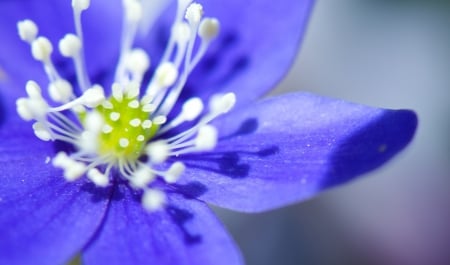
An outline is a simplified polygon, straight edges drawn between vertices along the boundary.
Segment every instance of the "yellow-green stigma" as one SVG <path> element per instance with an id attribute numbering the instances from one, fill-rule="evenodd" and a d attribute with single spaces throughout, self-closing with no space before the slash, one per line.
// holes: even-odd
<path id="1" fill-rule="evenodd" d="M 137 97 L 125 97 L 117 99 L 111 96 L 95 109 L 102 116 L 103 124 L 101 131 L 98 135 L 98 154 L 102 156 L 110 155 L 118 159 L 137 160 L 142 154 L 146 143 L 155 135 L 158 130 L 160 125 L 153 122 L 149 119 L 150 110 L 144 108 L 144 105 L 139 101 Z"/>

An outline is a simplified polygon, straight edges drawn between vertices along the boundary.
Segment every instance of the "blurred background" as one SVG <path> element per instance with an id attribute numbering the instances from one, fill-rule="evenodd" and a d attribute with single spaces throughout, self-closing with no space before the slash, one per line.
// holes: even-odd
<path id="1" fill-rule="evenodd" d="M 395 265 L 441 265 L 450 264 L 450 70 L 450 1 L 376 0 L 318 0 L 314 10 L 302 48 L 290 73 L 273 94 L 278 94 L 296 90 L 309 91 L 323 95 L 380 107 L 414 109 L 419 115 L 419 128 L 413 143 L 403 152 L 384 167 L 350 184 L 330 190 L 307 202 L 262 214 L 243 214 L 217 209 L 218 213 L 241 248 L 248 265 L 372 264 Z"/>

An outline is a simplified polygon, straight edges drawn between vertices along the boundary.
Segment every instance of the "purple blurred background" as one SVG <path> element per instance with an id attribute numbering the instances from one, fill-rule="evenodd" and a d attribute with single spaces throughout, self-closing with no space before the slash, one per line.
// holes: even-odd
<path id="1" fill-rule="evenodd" d="M 248 265 L 372 264 L 431 265 L 450 264 L 450 62 L 450 1 L 375 0 L 371 1 L 349 0 L 324 0 L 317 2 L 302 49 L 290 73 L 274 94 L 297 90 L 309 91 L 323 95 L 380 107 L 413 109 L 418 113 L 420 122 L 416 137 L 411 146 L 384 167 L 348 185 L 333 189 L 307 202 L 262 214 L 248 215 L 217 209 L 218 213 L 240 246 Z"/>

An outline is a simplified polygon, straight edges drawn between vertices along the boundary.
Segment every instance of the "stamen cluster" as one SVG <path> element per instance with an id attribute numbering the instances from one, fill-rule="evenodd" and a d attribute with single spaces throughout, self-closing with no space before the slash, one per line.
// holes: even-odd
<path id="1" fill-rule="evenodd" d="M 85 66 L 84 45 L 81 16 L 90 6 L 90 0 L 72 0 L 72 6 L 76 33 L 67 33 L 58 43 L 59 52 L 64 56 L 73 60 L 78 84 L 72 84 L 61 76 L 52 61 L 53 45 L 45 36 L 38 36 L 39 27 L 29 19 L 18 22 L 18 32 L 21 39 L 30 45 L 33 58 L 41 62 L 49 80 L 47 93 L 44 97 L 40 84 L 30 79 L 26 85 L 26 91 L 28 96 L 17 100 L 17 112 L 26 121 L 34 120 L 33 129 L 36 136 L 43 141 L 62 141 L 72 144 L 76 149 L 74 153 L 58 152 L 51 163 L 64 171 L 64 177 L 70 182 L 85 176 L 98 186 L 103 187 L 109 185 L 112 179 L 111 170 L 116 170 L 132 187 L 143 191 L 142 202 L 144 207 L 149 210 L 157 210 L 165 204 L 166 197 L 163 191 L 154 187 L 153 183 L 157 178 L 169 184 L 176 182 L 185 169 L 185 165 L 179 161 L 167 165 L 168 158 L 188 153 L 212 150 L 217 143 L 218 131 L 208 123 L 232 108 L 235 102 L 235 97 L 233 93 L 212 96 L 209 102 L 209 108 L 205 111 L 202 99 L 194 97 L 181 102 L 179 97 L 189 75 L 204 55 L 211 41 L 217 36 L 219 29 L 218 19 L 204 17 L 202 5 L 188 0 L 178 0 L 178 6 L 169 41 L 160 62 L 156 67 L 150 82 L 144 85 L 143 78 L 150 66 L 150 57 L 143 49 L 133 48 L 135 36 L 144 14 L 142 4 L 139 0 L 123 0 L 124 22 L 119 60 L 115 70 L 115 77 L 108 96 L 101 84 L 92 84 Z M 189 128 L 176 134 L 169 131 L 186 122 L 193 124 Z M 171 120 L 167 118 L 176 104 L 182 104 L 181 112 Z M 140 159 L 144 154 L 148 157 L 147 162 Z M 199 46 L 194 44 L 200 40 Z"/>

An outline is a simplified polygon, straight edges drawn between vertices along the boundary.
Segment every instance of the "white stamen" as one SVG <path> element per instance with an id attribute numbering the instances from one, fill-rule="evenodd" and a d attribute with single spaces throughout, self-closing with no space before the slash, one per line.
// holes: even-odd
<path id="1" fill-rule="evenodd" d="M 27 95 L 31 98 L 42 98 L 41 92 L 41 88 L 40 87 L 35 81 L 29 80 L 26 84 L 26 89 Z"/>
<path id="2" fill-rule="evenodd" d="M 184 164 L 180 162 L 174 162 L 164 176 L 164 180 L 168 183 L 174 183 L 178 180 L 181 175 L 185 170 L 185 168 L 186 168 Z"/>
<path id="3" fill-rule="evenodd" d="M 30 99 L 24 98 L 19 98 L 16 102 L 16 110 L 21 118 L 26 121 L 29 121 L 33 119 L 34 117 L 34 116 L 31 110 L 28 106 L 28 100 Z"/>
<path id="4" fill-rule="evenodd" d="M 150 59 L 146 52 L 144 50 L 140 49 L 135 49 L 130 52 L 130 53 L 127 58 L 126 63 L 128 69 L 132 72 L 136 74 L 141 75 L 147 71 L 150 66 Z"/>
<path id="5" fill-rule="evenodd" d="M 153 119 L 153 123 L 158 125 L 162 125 L 163 124 L 167 121 L 167 117 L 165 116 L 159 115 L 161 116 L 158 116 Z"/>
<path id="6" fill-rule="evenodd" d="M 50 83 L 48 88 L 51 99 L 55 101 L 56 102 L 61 102 L 63 103 L 68 101 L 73 95 L 73 89 L 71 84 L 66 80 L 62 79 L 59 79 L 55 81 Z"/>
<path id="7" fill-rule="evenodd" d="M 85 172 L 86 167 L 85 166 L 84 164 L 79 162 L 73 161 L 73 162 L 69 164 L 69 165 L 64 171 L 64 177 L 69 181 L 73 181 L 81 177 Z"/>
<path id="8" fill-rule="evenodd" d="M 219 21 L 215 18 L 206 18 L 201 21 L 201 22 L 199 26 L 199 30 L 198 33 L 201 38 L 207 41 L 209 41 L 214 38 L 218 35 L 220 26 Z"/>
<path id="9" fill-rule="evenodd" d="M 155 176 L 150 169 L 146 166 L 140 166 L 134 173 L 133 171 L 133 176 L 130 180 L 131 182 L 135 187 L 142 188 L 146 187 L 148 184 L 154 180 Z"/>
<path id="10" fill-rule="evenodd" d="M 69 157 L 67 155 L 65 152 L 60 152 L 52 159 L 52 164 L 56 167 L 62 168 L 64 171 L 64 177 L 69 181 L 73 181 L 77 179 L 83 175 L 86 169 L 86 167 L 83 163 L 75 161 Z"/>
<path id="11" fill-rule="evenodd" d="M 139 96 L 140 89 L 139 84 L 135 82 L 131 82 L 125 87 L 126 89 L 127 98 L 131 99 Z"/>
<path id="12" fill-rule="evenodd" d="M 145 140 L 145 139 L 144 135 L 138 135 L 136 139 L 137 141 L 141 142 Z"/>
<path id="13" fill-rule="evenodd" d="M 219 114 L 225 113 L 229 111 L 235 104 L 236 100 L 236 97 L 234 93 L 228 93 L 224 95 L 215 95 L 211 98 L 210 103 L 210 108 L 212 113 Z"/>
<path id="14" fill-rule="evenodd" d="M 86 90 L 81 97 L 83 104 L 88 107 L 93 108 L 94 108 L 101 104 L 105 99 L 105 97 L 103 88 L 99 85 L 94 85 L 93 87 Z"/>
<path id="15" fill-rule="evenodd" d="M 182 111 L 182 116 L 185 120 L 190 121 L 191 121 L 195 119 L 200 115 L 203 110 L 203 103 L 200 98 L 196 97 L 194 97 L 189 99 L 183 104 Z"/>
<path id="16" fill-rule="evenodd" d="M 159 86 L 164 88 L 173 85 L 176 80 L 178 76 L 178 71 L 176 67 L 171 63 L 167 62 L 163 62 L 157 69 L 155 73 L 155 79 L 157 83 Z"/>
<path id="17" fill-rule="evenodd" d="M 125 8 L 126 18 L 130 21 L 134 22 L 138 22 L 142 17 L 142 6 L 139 0 L 123 0 L 123 3 Z"/>
<path id="18" fill-rule="evenodd" d="M 27 19 L 17 23 L 17 25 L 18 31 L 20 39 L 29 43 L 33 42 L 36 38 L 38 33 L 38 29 L 37 25 L 31 20 Z"/>
<path id="19" fill-rule="evenodd" d="M 108 186 L 109 182 L 108 176 L 107 176 L 99 171 L 97 168 L 90 168 L 87 173 L 87 177 L 96 185 L 101 187 L 105 187 Z"/>
<path id="20" fill-rule="evenodd" d="M 68 160 L 70 160 L 66 153 L 61 151 L 62 152 L 58 152 L 56 155 L 52 160 L 52 164 L 53 166 L 61 168 L 66 166 L 68 164 Z"/>
<path id="21" fill-rule="evenodd" d="M 191 3 L 186 10 L 185 18 L 187 19 L 190 24 L 198 24 L 200 21 L 203 15 L 203 6 L 197 3 Z"/>
<path id="22" fill-rule="evenodd" d="M 46 62 L 50 61 L 50 56 L 53 50 L 53 47 L 51 43 L 47 38 L 43 37 L 38 37 L 38 38 L 31 42 L 31 49 L 33 58 L 39 61 Z"/>
<path id="23" fill-rule="evenodd" d="M 33 129 L 36 136 L 40 139 L 44 141 L 48 141 L 52 139 L 52 138 L 51 134 L 43 123 L 39 122 L 35 122 L 32 126 Z"/>
<path id="24" fill-rule="evenodd" d="M 174 37 L 178 44 L 185 44 L 189 39 L 191 35 L 191 30 L 189 26 L 186 22 L 181 22 L 174 26 L 173 30 L 172 28 L 172 33 L 174 36 Z"/>
<path id="25" fill-rule="evenodd" d="M 89 8 L 90 4 L 90 0 L 72 0 L 72 7 L 78 12 L 80 12 L 85 10 Z"/>
<path id="26" fill-rule="evenodd" d="M 198 130 L 198 134 L 195 140 L 195 144 L 198 150 L 204 151 L 211 150 L 216 146 L 218 137 L 218 133 L 216 128 L 210 125 L 204 125 Z"/>
<path id="27" fill-rule="evenodd" d="M 142 111 L 147 112 L 152 112 L 156 110 L 156 105 L 152 104 L 147 104 L 142 107 Z"/>
<path id="28" fill-rule="evenodd" d="M 123 98 L 122 88 L 121 87 L 118 83 L 114 83 L 112 86 L 112 93 L 114 98 L 119 102 L 121 102 Z"/>
<path id="29" fill-rule="evenodd" d="M 161 209 L 165 204 L 167 199 L 165 193 L 159 190 L 153 189 L 149 189 L 144 192 L 144 193 L 142 197 L 142 203 L 144 208 L 150 211 L 155 211 Z"/>
<path id="30" fill-rule="evenodd" d="M 62 55 L 68 57 L 73 57 L 78 56 L 82 46 L 81 39 L 80 41 L 79 37 L 73 34 L 66 34 L 63 39 L 60 40 L 59 45 L 59 49 Z"/>
<path id="31" fill-rule="evenodd" d="M 146 148 L 146 152 L 150 159 L 152 163 L 158 164 L 163 162 L 168 158 L 170 149 L 169 145 L 163 140 L 158 140 L 160 141 L 155 141 L 148 144 Z"/>
<path id="32" fill-rule="evenodd" d="M 101 114 L 99 112 L 95 111 L 91 111 L 87 113 L 84 123 L 84 126 L 86 130 L 94 133 L 97 134 L 102 130 L 104 123 L 104 121 Z"/>
<path id="33" fill-rule="evenodd" d="M 96 154 L 98 149 L 98 133 L 96 133 L 92 131 L 83 131 L 80 136 L 77 142 L 77 146 L 78 146 L 80 150 L 84 150 L 82 151 L 89 154 Z"/>
<path id="34" fill-rule="evenodd" d="M 113 104 L 109 101 L 106 100 L 102 102 L 102 106 L 106 109 L 113 109 L 114 105 L 113 107 Z"/>

